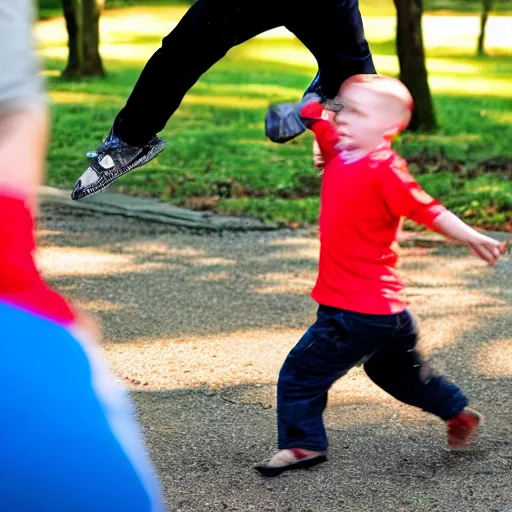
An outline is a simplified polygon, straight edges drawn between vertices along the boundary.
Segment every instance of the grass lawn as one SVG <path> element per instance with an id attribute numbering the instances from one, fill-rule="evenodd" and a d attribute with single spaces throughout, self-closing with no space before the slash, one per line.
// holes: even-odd
<path id="1" fill-rule="evenodd" d="M 423 0 L 424 10 L 428 13 L 457 13 L 461 14 L 474 13 L 480 13 L 482 8 L 482 0 Z M 192 4 L 194 0 L 106 0 L 106 9 L 124 8 L 144 5 L 147 6 L 188 6 Z M 363 12 L 366 16 L 377 16 L 394 15 L 395 11 L 393 0 L 360 0 L 360 5 Z M 46 19 L 60 15 L 62 11 L 62 0 L 37 0 L 40 19 Z M 508 13 L 512 10 L 509 0 L 494 0 L 492 13 Z"/>
<path id="2" fill-rule="evenodd" d="M 206 208 L 230 214 L 248 214 L 289 223 L 316 222 L 318 210 L 319 178 L 311 163 L 312 136 L 308 134 L 285 145 L 274 145 L 264 137 L 264 114 L 269 103 L 298 99 L 315 72 L 315 61 L 299 41 L 279 31 L 238 46 L 208 72 L 190 92 L 163 132 L 169 146 L 153 163 L 122 178 L 110 190 L 157 197 L 193 208 Z M 490 17 L 487 44 L 490 54 L 486 59 L 473 57 L 479 19 L 475 16 L 426 16 L 424 28 L 430 80 L 441 127 L 439 133 L 428 135 L 404 134 L 396 146 L 411 163 L 411 168 L 427 190 L 470 221 L 491 228 L 512 229 L 512 100 L 510 96 L 512 73 L 512 17 Z M 184 6 L 175 5 L 170 7 L 148 6 L 106 11 L 102 21 L 102 52 L 109 75 L 106 79 L 64 82 L 58 78 L 66 59 L 66 32 L 61 18 L 39 23 L 38 32 L 54 107 L 54 126 L 47 180 L 50 185 L 69 189 L 86 167 L 85 152 L 95 147 L 106 134 L 116 113 L 123 105 L 144 64 L 185 10 Z M 365 27 L 379 72 L 396 75 L 398 71 L 393 42 L 394 16 L 366 16 Z"/>

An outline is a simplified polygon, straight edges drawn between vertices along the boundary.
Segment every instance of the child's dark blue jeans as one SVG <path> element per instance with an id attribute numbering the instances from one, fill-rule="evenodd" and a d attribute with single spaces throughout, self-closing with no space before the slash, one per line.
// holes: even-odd
<path id="1" fill-rule="evenodd" d="M 458 387 L 435 373 L 421 357 L 416 348 L 418 334 L 414 320 L 408 310 L 398 314 L 382 315 L 363 314 L 320 305 L 318 310 L 317 319 L 289 354 L 280 372 L 277 391 L 278 441 L 280 449 L 297 447 L 317 451 L 327 450 L 327 439 L 322 417 L 327 401 L 327 393 L 332 384 L 355 366 L 363 362 L 367 374 L 373 382 L 397 399 L 407 404 L 415 406 L 446 420 L 455 416 L 467 406 L 468 400 Z"/>

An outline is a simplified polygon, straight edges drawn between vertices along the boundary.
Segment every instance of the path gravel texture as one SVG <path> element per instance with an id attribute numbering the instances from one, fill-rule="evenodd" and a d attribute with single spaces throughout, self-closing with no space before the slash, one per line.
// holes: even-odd
<path id="1" fill-rule="evenodd" d="M 444 425 L 435 418 L 394 401 L 356 369 L 333 386 L 325 419 L 331 444 L 328 463 L 311 470 L 286 474 L 274 479 L 262 479 L 252 466 L 266 460 L 275 450 L 275 390 L 277 375 L 284 357 L 315 318 L 316 307 L 308 295 L 316 277 L 318 243 L 315 234 L 307 231 L 286 231 L 234 233 L 208 233 L 115 216 L 89 212 L 44 202 L 38 228 L 38 262 L 50 283 L 101 320 L 104 334 L 101 345 L 113 371 L 133 395 L 152 458 L 159 474 L 170 511 L 374 512 L 380 511 L 512 512 L 512 263 L 506 259 L 494 270 L 457 247 L 403 248 L 400 270 L 407 285 L 407 293 L 422 328 L 421 346 L 436 368 L 460 384 L 486 418 L 485 430 L 467 453 L 447 452 Z"/>

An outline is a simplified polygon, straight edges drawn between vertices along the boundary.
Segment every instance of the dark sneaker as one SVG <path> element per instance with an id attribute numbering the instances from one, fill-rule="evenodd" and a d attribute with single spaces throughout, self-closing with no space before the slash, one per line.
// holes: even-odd
<path id="1" fill-rule="evenodd" d="M 285 143 L 303 133 L 307 129 L 299 115 L 300 108 L 298 104 L 292 103 L 282 103 L 270 106 L 265 117 L 265 128 L 266 136 L 272 141 L 276 143 Z"/>
<path id="2" fill-rule="evenodd" d="M 265 119 L 265 128 L 266 136 L 272 141 L 276 143 L 284 143 L 289 141 L 301 134 L 306 130 L 306 126 L 301 118 L 300 113 L 301 108 L 309 101 L 320 101 L 326 109 L 332 110 L 338 112 L 342 107 L 336 99 L 328 99 L 324 93 L 320 84 L 319 74 L 318 72 L 314 79 L 306 90 L 300 103 L 284 103 L 271 105 L 268 110 Z"/>
<path id="3" fill-rule="evenodd" d="M 469 446 L 479 428 L 483 422 L 483 416 L 476 411 L 467 407 L 456 416 L 447 422 L 448 430 L 448 440 L 449 448 L 456 451 L 463 450 Z"/>
<path id="4" fill-rule="evenodd" d="M 114 181 L 130 171 L 147 163 L 156 157 L 165 148 L 165 143 L 160 137 L 155 137 L 143 147 L 135 147 L 127 144 L 114 134 L 112 129 L 108 136 L 95 152 L 86 153 L 90 161 L 90 166 L 82 175 L 76 183 L 71 195 L 73 200 L 79 200 L 105 189 Z"/>

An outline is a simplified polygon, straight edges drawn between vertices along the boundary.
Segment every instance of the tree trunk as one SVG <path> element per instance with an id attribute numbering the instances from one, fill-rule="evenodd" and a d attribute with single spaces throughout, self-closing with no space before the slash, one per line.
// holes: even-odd
<path id="1" fill-rule="evenodd" d="M 489 12 L 491 11 L 493 4 L 493 0 L 483 0 L 482 11 L 480 21 L 480 31 L 478 39 L 477 48 L 477 55 L 480 56 L 486 55 L 485 48 L 485 43 L 486 25 L 488 20 Z"/>
<path id="2" fill-rule="evenodd" d="M 433 104 L 428 82 L 422 31 L 422 17 L 423 11 L 422 0 L 394 0 L 397 13 L 397 21 L 396 44 L 400 70 L 400 79 L 409 89 L 414 101 L 414 110 L 409 128 L 413 131 L 432 131 L 438 128 Z"/>
<path id="3" fill-rule="evenodd" d="M 68 46 L 69 50 L 68 63 L 62 75 L 66 78 L 74 78 L 96 76 L 104 76 L 105 74 L 101 59 L 99 52 L 99 20 L 101 10 L 104 4 L 104 0 L 62 0 L 63 9 L 68 33 Z"/>

